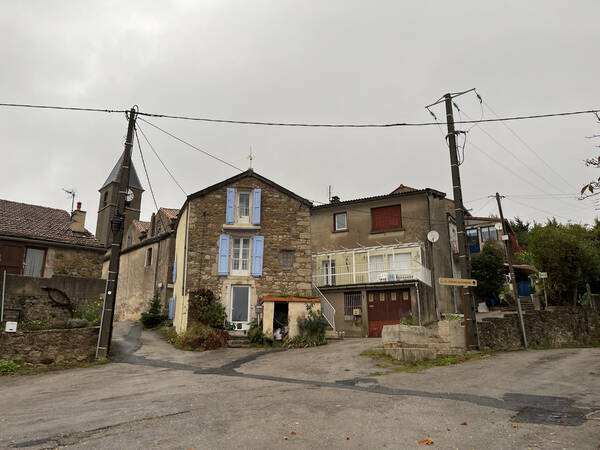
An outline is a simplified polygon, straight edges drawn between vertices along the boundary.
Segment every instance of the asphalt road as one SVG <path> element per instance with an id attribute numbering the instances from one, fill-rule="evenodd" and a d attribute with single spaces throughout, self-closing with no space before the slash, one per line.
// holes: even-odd
<path id="1" fill-rule="evenodd" d="M 118 362 L 86 369 L 77 369 L 40 375 L 0 378 L 0 448 L 184 448 L 427 448 L 418 441 L 433 439 L 431 448 L 466 449 L 564 449 L 596 449 L 600 442 L 600 348 L 512 352 L 453 366 L 432 368 L 418 373 L 398 373 L 381 376 L 369 375 L 381 369 L 368 357 L 360 356 L 360 351 L 376 345 L 378 340 L 348 339 L 312 349 L 267 352 L 257 349 L 227 349 L 203 353 L 176 351 L 152 332 L 142 332 L 138 325 L 119 324 L 115 332 Z"/>

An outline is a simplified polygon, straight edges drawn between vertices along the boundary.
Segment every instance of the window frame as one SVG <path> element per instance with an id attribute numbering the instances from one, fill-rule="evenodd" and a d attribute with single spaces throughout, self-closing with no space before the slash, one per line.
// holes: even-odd
<path id="1" fill-rule="evenodd" d="M 402 209 L 401 204 L 395 204 L 393 205 L 388 205 L 376 207 L 371 208 L 371 233 L 380 233 L 398 231 L 403 231 Z M 391 210 L 394 208 L 398 208 L 399 214 L 398 213 L 399 223 L 397 227 L 381 228 L 375 228 L 374 212 L 386 209 Z M 389 225 L 391 225 L 391 221 L 392 215 L 389 215 Z"/>
<path id="2" fill-rule="evenodd" d="M 480 232 L 481 242 L 484 243 L 491 240 L 498 241 L 499 239 L 499 235 L 498 231 L 495 227 L 495 225 L 491 225 L 487 226 L 482 226 L 478 228 L 480 228 Z M 491 238 L 490 235 L 490 228 L 495 234 L 495 238 Z M 484 237 L 484 228 L 486 231 L 488 236 L 486 240 Z"/>
<path id="3" fill-rule="evenodd" d="M 343 232 L 348 231 L 348 216 L 347 211 L 342 211 L 344 212 L 338 212 L 333 214 L 333 231 L 336 232 Z M 338 228 L 337 220 L 338 216 L 345 216 L 345 227 L 342 228 Z"/>
<path id="4" fill-rule="evenodd" d="M 362 292 L 358 291 L 359 292 L 344 292 L 344 320 L 353 320 L 354 318 L 353 309 L 360 309 L 362 315 L 363 310 L 362 303 Z M 347 301 L 351 298 L 352 302 Z"/>
<path id="5" fill-rule="evenodd" d="M 153 251 L 152 247 L 149 247 L 146 252 L 146 256 L 145 267 L 149 267 L 152 266 L 153 253 L 152 249 Z"/>
<path id="6" fill-rule="evenodd" d="M 229 261 L 230 274 L 234 276 L 250 276 L 251 272 L 252 258 L 252 240 L 250 236 L 231 236 L 230 239 L 231 240 L 229 256 L 230 262 Z M 243 251 L 243 241 L 248 241 L 247 269 L 241 269 L 243 258 L 242 259 Z M 240 245 L 238 249 L 238 258 L 235 257 L 235 243 L 236 239 L 240 241 Z M 234 260 L 239 261 L 239 265 L 237 269 L 234 268 Z"/>
<path id="7" fill-rule="evenodd" d="M 282 270 L 289 270 L 293 269 L 294 263 L 294 250 L 286 249 L 284 249 L 280 251 L 280 258 L 281 266 Z M 289 255 L 290 260 L 289 262 L 289 266 L 285 264 L 286 259 L 285 259 L 284 255 Z"/>
<path id="8" fill-rule="evenodd" d="M 252 203 L 253 205 L 252 196 L 252 191 L 244 189 L 240 190 L 236 189 L 234 207 L 234 223 L 241 224 L 252 224 Z M 248 216 L 240 216 L 240 199 L 241 195 L 248 195 Z"/>
<path id="9" fill-rule="evenodd" d="M 47 255 L 48 251 L 47 252 L 48 249 L 44 247 L 27 246 L 26 245 L 25 250 L 23 257 L 23 270 L 22 272 L 24 276 L 25 274 L 26 265 L 27 257 L 27 252 L 30 250 L 38 250 L 43 251 L 43 255 L 41 268 L 40 271 L 40 275 L 29 275 L 27 276 L 42 277 L 44 276 Z"/>

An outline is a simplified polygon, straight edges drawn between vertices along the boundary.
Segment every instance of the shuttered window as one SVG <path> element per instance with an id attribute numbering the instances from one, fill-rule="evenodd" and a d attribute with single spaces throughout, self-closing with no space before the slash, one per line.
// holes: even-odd
<path id="1" fill-rule="evenodd" d="M 374 208 L 371 209 L 372 221 L 372 231 L 378 231 L 393 230 L 402 228 L 401 209 L 400 205 L 386 207 Z"/>

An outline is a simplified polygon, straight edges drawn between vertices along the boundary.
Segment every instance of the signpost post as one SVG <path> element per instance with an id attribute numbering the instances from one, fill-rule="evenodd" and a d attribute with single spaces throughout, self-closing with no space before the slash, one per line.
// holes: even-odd
<path id="1" fill-rule="evenodd" d="M 469 327 L 468 323 L 469 319 L 467 313 L 467 309 L 465 299 L 465 286 L 472 287 L 477 286 L 477 280 L 473 279 L 449 278 L 444 278 L 440 277 L 438 281 L 440 285 L 455 286 L 460 286 L 461 290 L 461 297 L 463 312 L 465 328 L 465 342 L 467 352 L 470 348 L 469 343 Z"/>
<path id="2" fill-rule="evenodd" d="M 540 271 L 539 276 L 542 280 L 544 293 L 545 305 L 545 309 L 549 308 L 548 307 L 547 295 L 545 283 L 545 278 L 546 280 L 548 276 L 547 272 L 541 272 Z"/>

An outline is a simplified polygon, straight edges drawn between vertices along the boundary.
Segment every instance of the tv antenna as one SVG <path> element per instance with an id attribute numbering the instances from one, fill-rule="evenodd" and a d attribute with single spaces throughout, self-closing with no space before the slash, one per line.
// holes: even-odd
<path id="1" fill-rule="evenodd" d="M 71 197 L 72 201 L 71 210 L 71 214 L 73 213 L 74 209 L 74 205 L 75 197 L 77 192 L 76 192 L 75 188 L 68 189 L 66 188 L 61 189 L 70 197 Z"/>

